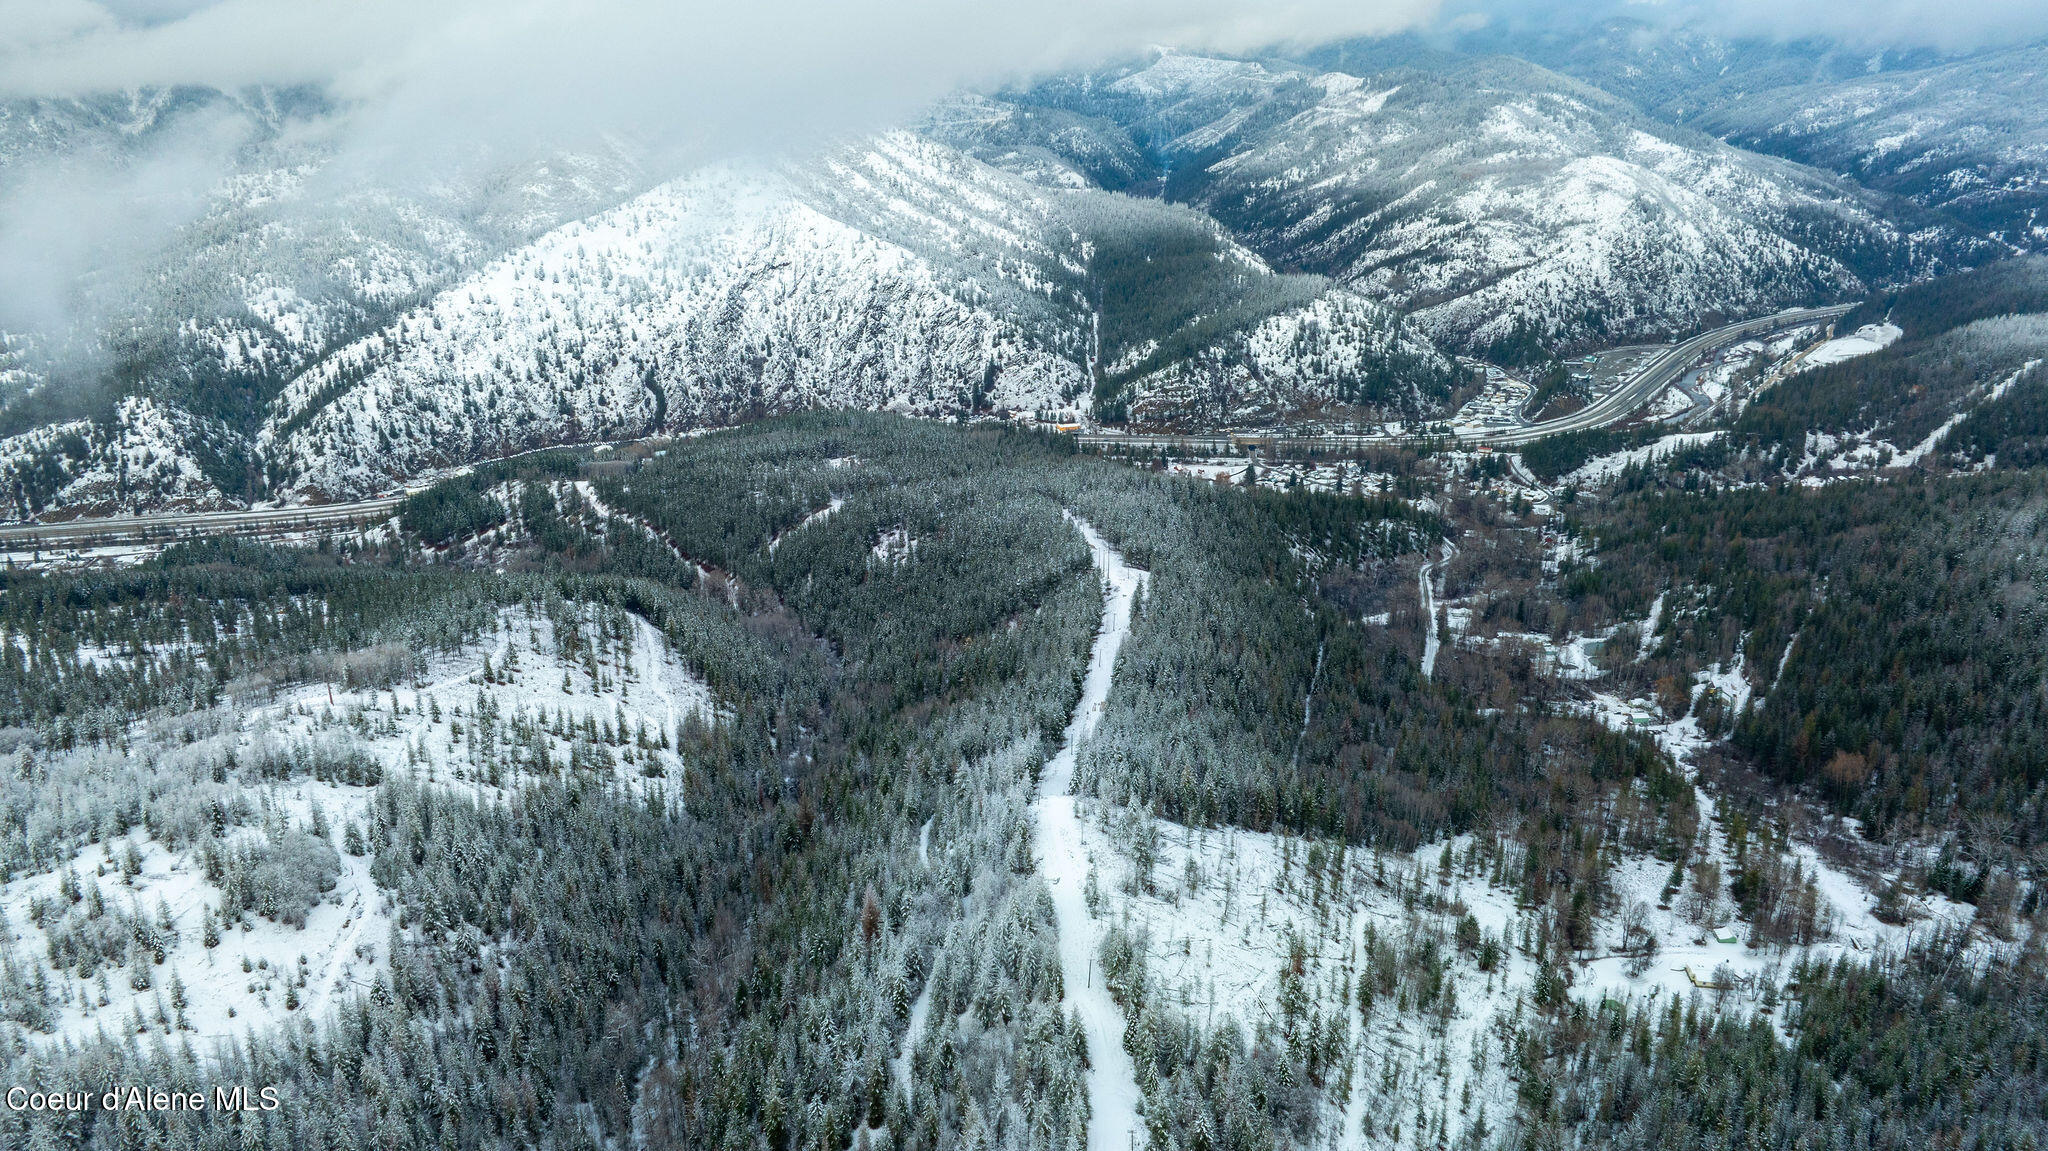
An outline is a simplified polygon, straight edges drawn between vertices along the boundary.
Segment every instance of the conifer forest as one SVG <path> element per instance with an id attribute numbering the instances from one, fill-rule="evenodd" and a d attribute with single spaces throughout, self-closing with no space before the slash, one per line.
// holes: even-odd
<path id="1" fill-rule="evenodd" d="M 1027 0 L 972 10 L 911 0 L 297 5 L 279 0 L 0 0 L 0 1151 L 2043 1151 L 2048 1148 L 2048 158 L 2048 15 L 1997 0 L 1761 5 Z"/>

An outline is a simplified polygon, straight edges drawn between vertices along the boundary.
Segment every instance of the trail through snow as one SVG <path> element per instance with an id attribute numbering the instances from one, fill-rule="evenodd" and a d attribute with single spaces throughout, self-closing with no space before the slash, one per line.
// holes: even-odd
<path id="1" fill-rule="evenodd" d="M 789 535 L 822 522 L 830 517 L 843 507 L 846 501 L 844 497 L 833 496 L 827 505 L 812 512 L 803 520 L 773 537 L 768 544 L 768 551 L 772 555 Z"/>
<path id="2" fill-rule="evenodd" d="M 1658 625 L 1662 615 L 1667 592 L 1660 590 L 1651 604 L 1639 636 L 1638 649 L 1635 658 L 1637 662 L 1647 659 L 1656 646 Z"/>
<path id="3" fill-rule="evenodd" d="M 911 1077 L 911 1067 L 913 1051 L 922 1034 L 929 1010 L 933 982 L 927 977 L 913 1003 L 898 1055 L 893 1064 L 895 1076 L 905 1095 L 906 1101 L 914 1105 L 914 1088 Z M 920 829 L 918 847 L 920 867 L 930 868 L 929 848 L 934 818 L 928 818 Z"/>
<path id="4" fill-rule="evenodd" d="M 928 977 L 913 1003 L 908 1023 L 898 1055 L 892 1062 L 895 1077 L 903 1092 L 906 1104 L 915 1107 L 914 1085 L 911 1075 L 913 1053 L 925 1027 L 930 1007 L 932 982 Z"/>
<path id="5" fill-rule="evenodd" d="M 1438 589 L 1432 587 L 1432 575 L 1443 568 L 1456 553 L 1456 547 L 1446 540 L 1441 560 L 1423 564 L 1418 573 L 1419 598 L 1426 624 L 1425 643 L 1421 667 L 1422 674 L 1426 680 L 1431 678 L 1440 647 L 1440 638 L 1437 614 Z"/>
<path id="6" fill-rule="evenodd" d="M 1092 975 L 1101 929 L 1089 914 L 1083 892 L 1090 865 L 1073 797 L 1069 794 L 1078 748 L 1095 733 L 1112 681 L 1117 654 L 1130 629 L 1134 602 L 1148 575 L 1131 567 L 1088 523 L 1068 514 L 1090 546 L 1096 567 L 1107 582 L 1103 621 L 1091 653 L 1079 703 L 1065 731 L 1061 749 L 1042 772 L 1036 810 L 1039 833 L 1040 868 L 1053 894 L 1066 999 L 1084 1029 L 1089 1057 L 1088 1090 L 1091 1107 L 1087 1151 L 1127 1151 L 1150 1144 L 1138 1112 L 1139 1094 L 1131 1061 L 1121 1042 L 1125 1023 L 1106 986 Z"/>

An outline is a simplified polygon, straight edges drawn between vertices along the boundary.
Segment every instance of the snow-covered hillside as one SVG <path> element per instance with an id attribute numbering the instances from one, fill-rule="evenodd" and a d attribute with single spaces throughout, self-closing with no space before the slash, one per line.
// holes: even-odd
<path id="1" fill-rule="evenodd" d="M 2048 242 L 2048 218 L 2041 209 L 2048 187 L 2048 46 L 2038 45 L 1980 54 L 1935 66 L 1738 92 L 1704 110 L 1695 122 L 1734 141 L 1850 173 L 1871 186 L 1895 192 L 1956 217 L 2019 249 L 2038 250 Z"/>
<path id="2" fill-rule="evenodd" d="M 216 458 L 236 440 L 232 433 L 175 405 L 142 396 L 121 399 L 108 420 L 75 419 L 49 424 L 0 440 L 0 490 L 6 491 L 10 519 L 39 515 L 62 518 L 83 514 L 131 513 L 150 510 L 209 510 L 241 504 L 224 493 L 199 461 Z"/>
<path id="3" fill-rule="evenodd" d="M 720 424 L 755 414 L 820 405 L 893 408 L 926 414 L 970 408 L 977 388 L 996 406 L 1053 406 L 1085 391 L 1084 373 L 1011 318 L 950 291 L 946 271 L 905 248 L 820 213 L 784 175 L 722 170 L 663 187 L 599 217 L 550 234 L 329 359 L 285 388 L 259 438 L 284 489 L 346 496 L 383 488 L 396 476 L 549 443 Z"/>
<path id="4" fill-rule="evenodd" d="M 0 463 L 12 516 L 363 496 L 431 470 L 554 443 L 693 430 L 816 405 L 885 408 L 945 418 L 1059 407 L 1152 426 L 1432 418 L 1458 380 L 1441 347 L 1521 360 L 1555 348 L 1685 332 L 1716 319 L 1841 297 L 1971 260 L 1991 245 L 1839 178 L 1659 123 L 1613 96 L 1517 59 L 1368 53 L 1344 70 L 1163 52 L 1136 67 L 1054 79 L 1027 91 L 947 99 L 906 129 L 772 164 L 694 169 L 652 189 L 629 149 L 500 160 L 409 190 L 348 167 L 325 99 L 304 92 L 148 93 L 80 100 L 0 102 L 0 190 L 56 164 L 91 163 L 133 181 L 204 129 L 241 143 L 189 218 L 143 250 L 99 253 L 107 271 L 79 279 L 60 324 L 0 333 Z"/>
<path id="5" fill-rule="evenodd" d="M 126 402 L 119 421 L 81 417 L 44 424 L 0 445 L 16 512 L 211 505 L 259 495 L 301 498 L 362 496 L 432 469 L 554 443 L 717 426 L 768 413 L 819 406 L 888 408 L 936 417 L 1090 404 L 1099 390 L 1090 365 L 1100 365 L 1119 409 L 1142 420 L 1277 415 L 1337 406 L 1427 410 L 1445 389 L 1450 365 L 1390 311 L 1315 277 L 1280 275 L 1200 213 L 1094 188 L 1044 184 L 911 132 L 895 132 L 800 164 L 705 169 L 507 252 L 435 295 L 428 289 L 490 248 L 455 233 L 430 243 L 386 243 L 369 231 L 323 254 L 348 273 L 352 303 L 341 307 L 236 248 L 209 254 L 234 292 L 179 322 L 174 359 L 189 375 L 229 381 L 197 397 L 167 388 L 144 410 L 159 417 L 138 432 Z M 122 485 L 114 444 L 140 441 L 183 482 L 175 488 L 149 477 Z M 305 267 L 304 234 L 278 223 L 262 247 L 285 268 Z M 250 202 L 291 195 L 305 181 L 272 174 L 241 190 Z M 438 273 L 408 260 L 423 249 L 454 254 Z M 394 317 L 335 347 L 377 313 L 370 300 Z"/>
<path id="6" fill-rule="evenodd" d="M 97 217 L 84 237 L 5 234 L 10 250 L 37 254 L 52 282 L 30 284 L 0 311 L 0 429 L 12 434 L 0 448 L 11 513 L 208 506 L 261 496 L 249 443 L 277 389 L 331 352 L 503 251 L 625 197 L 642 178 L 624 150 L 475 162 L 431 182 L 394 178 L 345 155 L 331 103 L 315 93 L 254 88 L 233 93 L 184 88 L 83 98 L 0 100 L 0 190 L 33 233 L 62 232 L 76 215 Z"/>
<path id="7" fill-rule="evenodd" d="M 420 678 L 385 688 L 304 684 L 248 709 L 225 707 L 166 726 L 133 725 L 135 758 L 95 747 L 38 759 L 32 751 L 7 753 L 51 795 L 66 793 L 75 776 L 133 777 L 150 813 L 133 829 L 78 852 L 71 833 L 98 814 L 75 796 L 10 857 L 17 871 L 0 889 L 0 953 L 7 969 L 41 981 L 35 1043 L 139 1033 L 216 1040 L 294 1017 L 318 1018 L 388 973 L 394 931 L 391 892 L 374 877 L 376 782 L 398 776 L 499 801 L 520 782 L 476 765 L 516 742 L 525 770 L 612 779 L 636 792 L 676 788 L 688 766 L 680 746 L 685 729 L 708 732 L 720 721 L 712 695 L 645 618 L 586 606 L 554 612 L 504 611 L 494 632 L 469 649 L 426 665 Z"/>
<path id="8" fill-rule="evenodd" d="M 2041 208 L 2048 168 L 2042 82 L 2048 44 L 1995 37 L 1970 47 L 1969 37 L 1862 35 L 1840 39 L 1762 35 L 1731 20 L 1675 21 L 1654 15 L 1638 18 L 1596 6 L 1539 22 L 1502 21 L 1456 36 L 1455 51 L 1472 56 L 1511 54 L 1581 79 L 1667 122 L 1703 129 L 1740 146 L 1797 160 L 1908 200 L 1989 237 L 1996 244 L 2037 251 L 2048 234 Z M 1340 67 L 1407 64 L 1428 56 L 1410 44 L 1352 44 L 1320 55 Z"/>
<path id="9" fill-rule="evenodd" d="M 641 177 L 627 154 L 564 154 L 474 166 L 426 185 L 386 178 L 343 155 L 330 102 L 309 92 L 254 89 L 233 93 L 184 88 L 80 99 L 0 101 L 0 187 L 41 213 L 110 211 L 130 198 L 157 225 L 131 237 L 115 227 L 86 257 L 93 273 L 42 305 L 56 327 L 33 333 L 46 355 L 22 369 L 66 380 L 83 360 L 118 358 L 158 394 L 243 426 L 277 384 L 402 305 L 442 286 L 492 255 L 624 197 Z M 19 326 L 39 317 L 0 315 L 0 327 Z"/>
<path id="10" fill-rule="evenodd" d="M 935 417 L 1090 402 L 1089 362 L 1101 353 L 1106 372 L 1134 374 L 1125 387 L 1140 418 L 1172 420 L 1208 380 L 1240 393 L 1258 379 L 1253 409 L 1291 410 L 1336 402 L 1428 405 L 1448 366 L 1388 311 L 1309 277 L 1282 277 L 1193 213 L 1099 191 L 1047 189 L 911 133 L 894 133 L 807 165 L 768 170 L 721 167 L 663 186 L 598 217 L 553 232 L 330 357 L 283 389 L 257 441 L 279 490 L 292 495 L 359 496 L 426 469 L 557 442 L 716 426 L 755 415 L 818 406 L 885 408 Z M 1151 266 L 1155 253 L 1169 253 L 1180 262 Z"/>
<path id="11" fill-rule="evenodd" d="M 1186 422 L 1240 423 L 1291 416 L 1311 416 L 1324 407 L 1345 402 L 1379 405 L 1405 412 L 1428 412 L 1441 401 L 1427 390 L 1449 375 L 1452 365 L 1425 337 L 1385 308 L 1355 292 L 1332 290 L 1306 305 L 1275 314 L 1248 330 L 1240 330 L 1197 355 L 1154 370 L 1136 379 L 1133 415 L 1146 423 Z"/>
<path id="12" fill-rule="evenodd" d="M 1271 259 L 1322 272 L 1413 312 L 1432 336 L 1482 349 L 1510 344 L 1522 332 L 1574 342 L 1673 332 L 1706 319 L 1852 293 L 1867 283 L 1927 271 L 1959 241 L 1948 233 L 1908 234 L 1873 199 L 1837 179 L 1657 124 L 1604 93 L 1516 60 L 1488 59 L 1434 69 L 1396 68 L 1361 76 L 1169 55 L 1114 82 L 1092 105 L 1104 116 L 1139 125 L 1178 166 L 1167 193 L 1204 208 Z"/>

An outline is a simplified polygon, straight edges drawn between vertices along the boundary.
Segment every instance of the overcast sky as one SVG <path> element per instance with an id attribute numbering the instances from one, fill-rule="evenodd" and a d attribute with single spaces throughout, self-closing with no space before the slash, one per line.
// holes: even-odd
<path id="1" fill-rule="evenodd" d="M 948 91 L 1124 56 L 1153 44 L 1232 51 L 1399 30 L 1445 16 L 1443 0 L 613 0 L 0 0 L 0 95 L 70 95 L 156 85 L 314 84 L 340 94 L 358 111 L 363 143 L 444 155 L 450 142 L 529 140 L 604 131 L 712 148 L 871 125 Z M 1451 11 L 1586 15 L 1597 10 L 1698 21 L 1735 34 L 1836 36 L 1957 47 L 2048 34 L 2048 1 L 2014 0 L 1451 0 Z"/>
<path id="2" fill-rule="evenodd" d="M 1447 0 L 1444 15 L 1451 19 L 1468 13 L 1487 14 L 1497 19 L 1539 21 L 1563 18 L 1583 20 L 1619 15 L 1649 21 L 1681 22 L 1728 37 L 1789 38 L 1821 36 L 1869 47 L 1932 47 L 1957 51 L 2048 37 L 2048 0 Z"/>

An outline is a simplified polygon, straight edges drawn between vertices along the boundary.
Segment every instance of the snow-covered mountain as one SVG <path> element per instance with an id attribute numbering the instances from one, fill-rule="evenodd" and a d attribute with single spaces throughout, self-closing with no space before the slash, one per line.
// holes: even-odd
<path id="1" fill-rule="evenodd" d="M 399 320 L 330 356 L 283 390 L 255 441 L 280 492 L 341 497 L 385 488 L 400 475 L 553 442 L 685 430 L 812 406 L 878 407 L 936 416 L 1090 403 L 1097 397 L 1167 422 L 1184 402 L 1227 395 L 1230 415 L 1334 404 L 1427 405 L 1446 379 L 1446 363 L 1385 309 L 1311 277 L 1280 276 L 1193 212 L 1097 191 L 1048 189 L 905 131 L 779 171 L 716 169 L 662 187 L 502 258 Z"/>
<path id="2" fill-rule="evenodd" d="M 2047 44 L 2002 45 L 1970 51 L 1838 43 L 1824 39 L 1736 38 L 1695 27 L 1626 19 L 1603 19 L 1588 25 L 1552 20 L 1539 27 L 1501 25 L 1459 36 L 1456 48 L 1465 53 L 1511 53 L 1586 81 L 1668 122 L 1698 127 L 1743 147 L 1788 157 L 1913 201 L 2013 247 L 2037 251 L 2048 239 L 2042 211 L 2048 174 Z M 1356 43 L 1316 54 L 1321 62 L 1415 60 L 1425 52 L 1417 43 Z"/>
<path id="3" fill-rule="evenodd" d="M 338 188 L 332 153 L 317 141 L 321 110 L 286 98 L 189 94 L 155 101 L 17 105 L 0 129 L 21 172 L 52 157 L 99 155 L 116 171 L 146 170 L 153 141 L 189 122 L 230 123 L 253 139 L 249 155 L 164 248 L 127 262 L 134 283 L 95 284 L 66 330 L 8 333 L 1 454 L 14 515 L 220 504 L 262 495 L 335 496 L 379 490 L 420 470 L 555 442 L 715 426 L 769 412 L 819 405 L 878 406 L 937 416 L 1101 403 L 1109 413 L 1171 423 L 1189 407 L 1242 419 L 1339 406 L 1355 414 L 1431 407 L 1448 387 L 1450 364 L 1384 306 L 1312 276 L 1279 274 L 1202 213 L 1104 189 L 1149 180 L 1146 156 L 1112 132 L 1091 156 L 1076 117 L 1058 163 L 1078 174 L 1050 178 L 1016 155 L 988 164 L 917 132 L 896 132 L 801 163 L 700 171 L 616 205 L 637 176 L 626 158 L 558 157 L 426 192 Z M 178 459 L 179 484 L 83 480 L 135 474 L 129 443 Z M 975 115 L 968 100 L 933 115 Z"/>
<path id="4" fill-rule="evenodd" d="M 139 395 L 120 400 L 106 419 L 81 418 L 50 423 L 0 440 L 0 491 L 5 493 L 9 518 L 26 518 L 43 509 L 113 510 L 207 510 L 231 502 L 215 478 L 245 464 L 239 437 L 216 421 L 205 420 L 180 407 Z"/>
<path id="5" fill-rule="evenodd" d="M 546 156 L 470 167 L 435 183 L 386 177 L 341 152 L 327 102 L 307 92 L 254 90 L 235 94 L 179 89 L 92 99 L 0 101 L 0 187 L 11 206 L 91 216 L 90 231 L 107 237 L 75 255 L 88 268 L 37 331 L 15 368 L 22 374 L 0 398 L 11 409 L 41 378 L 74 385 L 79 371 L 116 373 L 243 426 L 277 386 L 329 351 L 496 254 L 623 199 L 641 180 L 627 153 Z M 152 227 L 133 226 L 122 214 L 138 210 Z"/>
<path id="6" fill-rule="evenodd" d="M 1568 344 L 1676 332 L 1710 319 L 1854 293 L 1869 285 L 1926 273 L 1970 254 L 1971 242 L 1953 229 L 1903 225 L 1882 200 L 1830 176 L 1658 123 L 1605 93 L 1524 62 L 1502 58 L 1450 60 L 1434 70 L 1400 67 L 1360 74 L 1166 54 L 1149 66 L 1087 86 L 1061 85 L 1015 98 L 1093 113 L 1149 140 L 1167 170 L 1167 196 L 1203 208 L 1272 262 L 1319 272 L 1410 312 L 1431 336 L 1467 348 L 1501 351 L 1525 334 Z"/>
<path id="7" fill-rule="evenodd" d="M 254 495 L 249 441 L 281 387 L 326 356 L 497 255 L 631 194 L 641 179 L 627 152 L 550 156 L 469 168 L 435 184 L 383 177 L 341 151 L 326 100 L 302 91 L 217 92 L 179 89 L 85 99 L 0 101 L 0 195 L 17 218 L 0 228 L 11 266 L 52 266 L 51 275 L 78 273 L 66 283 L 15 285 L 0 320 L 0 455 L 10 509 L 135 510 L 169 504 L 209 506 Z M 177 456 L 177 483 L 77 483 L 81 476 L 135 474 L 133 444 L 147 444 L 151 457 Z"/>
<path id="8" fill-rule="evenodd" d="M 936 412 L 967 405 L 978 386 L 996 403 L 1051 406 L 1086 390 L 1083 370 L 1012 316 L 949 293 L 941 270 L 909 250 L 822 214 L 786 178 L 719 172 L 664 187 L 592 220 L 562 229 L 488 267 L 440 297 L 337 353 L 286 388 L 258 437 L 281 488 L 347 496 L 387 486 L 395 475 L 549 443 L 720 424 L 753 414 L 827 403 Z"/>
<path id="9" fill-rule="evenodd" d="M 2048 246 L 2048 45 L 2036 45 L 1913 69 L 1739 93 L 1699 114 L 1695 123 L 1733 141 L 1850 174 L 1867 185 L 1893 192 L 1962 220 L 2015 247 L 2033 251 Z"/>
<path id="10" fill-rule="evenodd" d="M 908 128 L 783 164 L 705 168 L 651 188 L 629 154 L 529 157 L 404 192 L 343 165 L 322 98 L 299 92 L 176 93 L 0 106 L 0 186 L 11 190 L 73 167 L 133 181 L 201 130 L 235 140 L 233 172 L 167 240 L 82 280 L 59 325 L 0 333 L 0 469 L 14 515 L 362 495 L 427 470 L 551 443 L 697 429 L 809 406 L 885 407 L 940 417 L 1071 405 L 1153 426 L 1429 415 L 1457 379 L 1443 348 L 1507 359 L 1691 330 L 1719 318 L 1850 296 L 1973 260 L 1994 245 L 1906 201 L 1659 121 L 1595 87 L 1514 59 L 1387 51 L 1366 59 L 1321 53 L 1312 65 L 1163 53 L 1133 66 L 942 103 Z"/>

